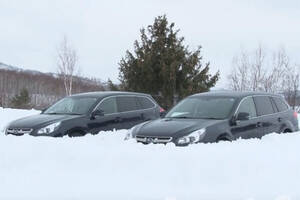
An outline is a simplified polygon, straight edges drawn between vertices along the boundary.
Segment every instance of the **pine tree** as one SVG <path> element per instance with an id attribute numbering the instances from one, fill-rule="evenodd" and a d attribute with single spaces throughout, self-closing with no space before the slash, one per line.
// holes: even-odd
<path id="1" fill-rule="evenodd" d="M 194 93 L 205 92 L 215 85 L 219 77 L 219 72 L 214 75 L 209 74 L 209 63 L 202 64 L 202 57 L 200 54 L 201 46 L 195 51 L 190 51 L 188 47 L 184 45 L 184 38 L 178 36 L 179 30 L 174 30 L 175 24 L 173 23 L 169 24 L 165 15 L 156 17 L 153 25 L 149 25 L 147 29 L 143 28 L 141 30 L 140 41 L 135 41 L 134 46 L 134 52 L 127 51 L 125 57 L 119 62 L 120 68 L 119 78 L 121 82 L 121 88 L 124 90 L 150 93 L 165 108 L 169 108 L 173 106 L 174 102 Z"/>
<path id="2" fill-rule="evenodd" d="M 114 84 L 109 78 L 107 82 L 109 90 L 112 91 L 119 91 L 120 90 L 118 86 L 119 85 Z"/>
<path id="3" fill-rule="evenodd" d="M 25 88 L 24 88 L 19 92 L 21 93 L 14 96 L 16 97 L 13 97 L 11 101 L 12 105 L 14 108 L 25 109 L 30 108 L 30 103 L 31 99 L 29 95 L 28 90 Z"/>

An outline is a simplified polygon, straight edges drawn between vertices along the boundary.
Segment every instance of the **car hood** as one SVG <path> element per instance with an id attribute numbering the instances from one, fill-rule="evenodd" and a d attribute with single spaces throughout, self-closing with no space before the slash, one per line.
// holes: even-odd
<path id="1" fill-rule="evenodd" d="M 146 136 L 157 136 L 172 137 L 176 138 L 177 137 L 181 137 L 190 133 L 193 131 L 210 126 L 219 122 L 220 122 L 220 120 L 200 119 L 177 119 L 163 118 L 165 119 L 160 119 L 152 121 L 146 123 L 138 130 L 137 135 Z"/>
<path id="2" fill-rule="evenodd" d="M 40 115 L 36 115 L 22 118 L 14 121 L 9 124 L 9 127 L 12 128 L 37 128 L 45 126 L 49 124 L 54 123 L 59 121 L 71 119 L 79 117 L 80 116 L 72 115 L 56 115 L 42 114 L 38 114 Z"/>

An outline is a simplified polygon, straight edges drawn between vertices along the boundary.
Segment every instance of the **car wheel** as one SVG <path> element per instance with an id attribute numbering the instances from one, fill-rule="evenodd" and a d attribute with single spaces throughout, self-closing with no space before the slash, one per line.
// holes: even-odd
<path id="1" fill-rule="evenodd" d="M 72 137 L 81 137 L 86 135 L 86 133 L 82 131 L 73 131 L 67 134 L 69 135 L 67 136 Z"/>
<path id="2" fill-rule="evenodd" d="M 217 138 L 216 142 L 218 143 L 224 141 L 230 141 L 230 142 L 232 141 L 225 136 L 221 136 Z"/>
<path id="3" fill-rule="evenodd" d="M 286 129 L 282 132 L 285 133 L 290 133 L 293 132 L 289 129 Z"/>

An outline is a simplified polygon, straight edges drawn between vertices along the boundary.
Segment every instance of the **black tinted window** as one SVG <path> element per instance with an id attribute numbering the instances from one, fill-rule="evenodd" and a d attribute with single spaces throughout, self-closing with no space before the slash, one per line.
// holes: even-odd
<path id="1" fill-rule="evenodd" d="M 257 114 L 258 116 L 270 114 L 274 113 L 273 107 L 271 101 L 271 99 L 269 97 L 265 96 L 257 96 L 259 97 L 254 97 L 255 104 L 257 109 Z"/>
<path id="2" fill-rule="evenodd" d="M 125 96 L 123 97 L 117 97 L 118 109 L 119 112 L 123 112 L 137 110 L 139 109 L 139 106 L 138 105 L 135 97 L 131 97 Z"/>
<path id="3" fill-rule="evenodd" d="M 242 112 L 249 113 L 250 115 L 250 117 L 256 117 L 257 115 L 255 105 L 252 97 L 249 97 L 247 98 L 242 101 L 238 110 L 238 114 Z"/>
<path id="4" fill-rule="evenodd" d="M 101 110 L 105 113 L 103 114 L 109 114 L 116 113 L 117 111 L 117 106 L 116 99 L 115 97 L 112 97 L 108 98 L 104 100 L 103 101 L 99 106 L 99 107 L 96 109 Z"/>
<path id="5" fill-rule="evenodd" d="M 273 99 L 280 113 L 281 112 L 287 110 L 288 108 L 287 104 L 285 103 L 283 99 L 279 98 L 273 97 Z"/>
<path id="6" fill-rule="evenodd" d="M 155 106 L 153 102 L 149 99 L 145 97 L 137 97 L 138 100 L 140 104 L 142 109 L 154 108 L 153 107 Z"/>

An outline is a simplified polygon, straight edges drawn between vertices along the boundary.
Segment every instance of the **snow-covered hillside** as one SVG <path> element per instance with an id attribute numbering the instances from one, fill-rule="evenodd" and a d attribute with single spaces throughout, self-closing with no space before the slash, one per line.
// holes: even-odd
<path id="1" fill-rule="evenodd" d="M 18 67 L 10 65 L 3 63 L 0 62 L 0 70 L 2 69 L 11 71 L 24 72 L 29 73 L 35 75 L 43 74 L 42 72 L 35 70 L 25 69 Z M 53 73 L 46 73 L 50 75 L 51 74 Z"/>
<path id="2" fill-rule="evenodd" d="M 272 134 L 261 139 L 241 140 L 216 144 L 200 144 L 182 148 L 171 145 L 146 145 L 138 144 L 131 140 L 127 141 L 123 140 L 126 130 L 115 132 L 108 132 L 93 136 L 89 135 L 81 138 L 56 138 L 21 136 L 23 137 L 5 136 L 1 131 L 0 136 L 0 199 L 11 200 L 19 199 L 24 200 L 56 199 L 65 200 L 96 200 L 100 199 L 111 200 L 207 200 L 295 200 L 300 199 L 300 160 L 299 156 L 300 148 L 300 133 L 282 135 Z M 33 110 L 27 111 L 0 108 L 0 130 L 11 120 L 39 112 Z"/>

